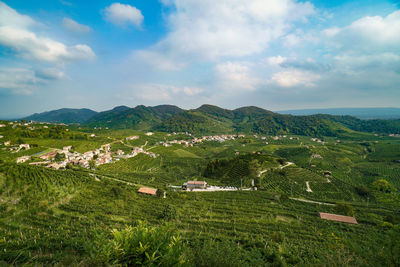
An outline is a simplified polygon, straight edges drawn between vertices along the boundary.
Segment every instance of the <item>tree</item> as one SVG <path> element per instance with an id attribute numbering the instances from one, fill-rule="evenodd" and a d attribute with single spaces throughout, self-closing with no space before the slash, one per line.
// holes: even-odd
<path id="1" fill-rule="evenodd" d="M 251 161 L 250 160 L 249 167 L 249 174 L 250 178 L 256 178 L 258 175 L 259 171 L 261 167 L 261 166 L 258 161 L 259 160 L 255 159 Z"/>
<path id="2" fill-rule="evenodd" d="M 354 214 L 354 210 L 352 206 L 346 203 L 338 203 L 337 205 L 336 203 L 336 208 L 338 212 L 343 214 L 347 216 L 353 216 Z"/>
<path id="3" fill-rule="evenodd" d="M 65 154 L 63 153 L 57 153 L 54 159 L 56 160 L 54 161 L 61 161 L 65 160 Z"/>
<path id="4" fill-rule="evenodd" d="M 370 189 L 366 186 L 363 185 L 355 187 L 355 189 L 358 195 L 362 196 L 363 197 L 369 197 L 371 193 Z"/>
<path id="5" fill-rule="evenodd" d="M 175 207 L 168 204 L 166 205 L 165 205 L 163 210 L 161 214 L 159 214 L 158 218 L 161 219 L 165 219 L 163 220 L 169 221 L 175 219 L 177 214 L 176 209 Z"/>
<path id="6" fill-rule="evenodd" d="M 94 160 L 89 160 L 89 168 L 91 169 L 95 169 L 96 165 Z"/>
<path id="7" fill-rule="evenodd" d="M 388 181 L 384 179 L 379 179 L 381 180 L 377 180 L 372 183 L 371 187 L 375 190 L 387 193 L 394 191 L 394 187 Z"/>

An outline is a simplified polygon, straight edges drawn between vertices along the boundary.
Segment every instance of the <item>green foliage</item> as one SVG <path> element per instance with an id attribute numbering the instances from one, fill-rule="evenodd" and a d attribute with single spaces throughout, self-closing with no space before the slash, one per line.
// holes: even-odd
<path id="1" fill-rule="evenodd" d="M 337 203 L 336 205 L 336 209 L 338 213 L 348 216 L 354 216 L 354 209 L 350 204 L 344 203 Z"/>
<path id="2" fill-rule="evenodd" d="M 55 156 L 54 160 L 57 161 L 63 161 L 65 158 L 65 154 L 61 153 L 57 153 Z"/>
<path id="3" fill-rule="evenodd" d="M 42 113 L 38 114 L 37 113 L 25 118 L 25 120 L 29 120 L 28 121 L 32 120 L 34 121 L 66 123 L 81 123 L 85 122 L 90 118 L 96 114 L 96 112 L 92 110 L 88 109 L 71 109 L 63 108 L 65 109 L 61 109 Z"/>
<path id="4" fill-rule="evenodd" d="M 400 168 L 396 162 L 399 142 L 395 138 L 352 133 L 351 138 L 340 138 L 342 142 L 335 144 L 337 138 L 324 137 L 325 145 L 310 141 L 310 137 L 301 137 L 297 140 L 247 137 L 248 142 L 243 147 L 240 139 L 223 142 L 207 142 L 188 148 L 178 145 L 167 147 L 154 145 L 161 140 L 188 139 L 193 138 L 186 134 L 168 136 L 158 132 L 149 138 L 142 132 L 130 130 L 81 129 L 77 126 L 66 133 L 82 134 L 95 133 L 97 137 L 93 141 L 64 139 L 19 137 L 25 142 L 38 144 L 37 148 L 15 153 L 0 149 L 0 160 L 7 162 L 0 165 L 0 265 L 77 266 L 122 265 L 129 260 L 124 251 L 132 252 L 143 261 L 157 261 L 164 257 L 154 258 L 150 249 L 144 255 L 137 252 L 138 246 L 123 246 L 125 240 L 136 231 L 125 231 L 125 225 L 138 220 L 146 220 L 161 233 L 164 226 L 155 226 L 164 221 L 174 221 L 176 227 L 174 236 L 182 236 L 180 256 L 190 266 L 308 266 L 332 265 L 343 266 L 399 266 L 398 234 L 400 195 L 397 189 L 388 194 L 366 188 L 381 176 L 396 188 L 400 186 Z M 26 164 L 15 164 L 15 158 L 24 155 L 30 155 L 71 144 L 80 152 L 98 148 L 101 144 L 119 140 L 132 135 L 139 135 L 140 139 L 128 144 L 132 146 L 142 146 L 148 141 L 146 148 L 160 156 L 153 158 L 142 154 L 110 164 L 101 165 L 95 170 L 87 170 L 76 166 L 58 171 Z M 164 189 L 168 185 L 180 185 L 189 179 L 203 180 L 206 170 L 210 175 L 205 178 L 210 185 L 240 185 L 241 178 L 247 188 L 254 176 L 258 191 L 206 192 L 184 192 L 168 190 L 168 197 L 164 199 L 137 194 L 138 187 L 145 186 Z M 244 124 L 250 132 L 253 124 L 270 113 L 250 107 L 232 112 L 211 107 L 203 107 L 207 112 L 207 123 L 219 121 L 224 129 Z M 323 220 L 317 216 L 318 212 L 350 214 L 347 208 L 297 201 L 292 198 L 319 201 L 328 204 L 345 202 L 356 210 L 357 226 Z M 0 128 L 0 133 L 15 144 L 18 137 L 13 134 L 23 129 L 7 127 Z M 121 229 L 118 243 L 109 229 Z M 320 154 L 323 159 L 311 159 L 316 168 L 310 166 L 311 154 Z M 166 115 L 160 120 L 147 122 L 146 128 L 170 117 Z M 170 107 L 163 107 L 153 113 L 158 114 Z M 296 164 L 282 168 L 288 160 Z M 307 181 L 313 192 L 306 192 Z M 171 242 L 153 241 L 158 245 Z M 124 144 L 114 143 L 116 149 Z M 95 238 L 100 233 L 104 233 L 102 238 Z M 97 239 L 95 246 L 89 244 Z M 194 114 L 205 114 L 198 110 Z M 234 156 L 237 150 L 241 156 Z M 323 176 L 329 170 L 330 176 Z M 329 124 L 337 128 L 338 124 Z"/>
<path id="5" fill-rule="evenodd" d="M 104 239 L 104 237 L 97 240 L 96 245 L 98 252 L 95 256 L 96 259 L 103 263 L 107 264 L 127 266 L 179 266 L 185 263 L 183 252 L 183 244 L 181 239 L 172 225 L 168 224 L 160 226 L 150 226 L 140 220 L 135 227 L 129 226 L 121 230 L 112 230 L 112 239 Z"/>
<path id="6" fill-rule="evenodd" d="M 374 181 L 371 185 L 371 187 L 375 190 L 386 193 L 391 193 L 394 189 L 393 185 L 391 185 L 388 181 L 384 179 Z"/>
<path id="7" fill-rule="evenodd" d="M 366 186 L 364 185 L 360 185 L 362 186 L 356 186 L 355 189 L 357 193 L 358 194 L 363 197 L 367 197 L 371 196 L 371 190 Z"/>
<path id="8" fill-rule="evenodd" d="M 175 207 L 169 204 L 166 204 L 163 208 L 162 212 L 159 214 L 158 218 L 163 220 L 168 221 L 174 220 L 177 216 L 177 212 Z"/>
<path id="9" fill-rule="evenodd" d="M 266 161 L 272 161 L 270 156 L 251 154 L 238 156 L 231 159 L 217 159 L 209 161 L 204 172 L 204 176 L 207 177 L 218 179 L 225 183 L 229 185 L 236 186 L 240 186 L 241 184 L 245 186 L 251 186 L 251 179 L 257 179 L 258 174 L 261 168 L 261 165 Z"/>

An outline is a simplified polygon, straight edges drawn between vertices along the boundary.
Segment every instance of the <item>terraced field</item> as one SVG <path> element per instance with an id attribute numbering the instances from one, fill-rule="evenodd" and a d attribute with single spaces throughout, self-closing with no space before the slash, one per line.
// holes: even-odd
<path id="1" fill-rule="evenodd" d="M 140 135 L 139 141 L 127 145 L 146 145 L 157 157 L 140 154 L 132 158 L 98 166 L 94 171 L 74 166 L 63 170 L 53 170 L 14 162 L 18 156 L 38 153 L 53 145 L 57 147 L 69 144 L 69 140 L 28 140 L 37 143 L 38 147 L 18 153 L 9 152 L 6 146 L 0 145 L 0 265 L 95 265 L 98 236 L 110 237 L 112 229 L 122 229 L 143 220 L 155 226 L 170 222 L 182 237 L 185 247 L 184 253 L 189 266 L 231 266 L 233 258 L 236 266 L 332 266 L 395 266 L 400 263 L 398 241 L 400 234 L 400 169 L 396 153 L 397 143 L 389 138 L 381 141 L 349 139 L 334 145 L 335 139 L 324 145 L 303 137 L 298 140 L 274 140 L 270 137 L 266 140 L 257 137 L 220 143 L 206 142 L 186 148 L 182 145 L 164 147 L 156 143 L 173 137 L 158 132 L 148 138 L 143 132 L 125 130 L 115 131 L 103 130 L 96 132 L 100 140 L 123 140 L 125 135 Z M 188 192 L 174 191 L 169 185 L 180 185 L 188 180 L 205 180 L 212 185 L 240 185 L 242 181 L 246 186 L 254 179 L 258 190 L 225 192 Z M 319 219 L 318 211 L 345 215 L 351 211 L 360 224 L 351 225 Z M 370 184 L 379 179 L 385 179 L 396 189 L 390 193 L 373 190 Z M 149 186 L 166 192 L 167 198 L 137 194 L 140 186 Z M 99 143 L 87 140 L 75 143 L 82 149 L 98 147 Z M 217 159 L 221 164 L 215 164 L 217 176 L 205 176 L 206 171 Z M 297 201 L 289 198 L 298 198 L 333 204 L 322 205 Z M 123 143 L 114 143 L 113 151 L 125 147 Z M 394 149 L 385 150 L 393 142 Z M 312 192 L 307 192 L 307 182 Z"/>

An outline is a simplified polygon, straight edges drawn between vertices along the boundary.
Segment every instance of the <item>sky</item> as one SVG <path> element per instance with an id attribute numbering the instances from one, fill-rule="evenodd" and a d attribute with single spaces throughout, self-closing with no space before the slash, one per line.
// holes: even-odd
<path id="1" fill-rule="evenodd" d="M 184 108 L 195 108 L 205 103 L 230 108 L 253 105 L 272 110 L 345 107 L 400 107 L 400 1 L 390 0 L 333 1 L 325 0 L 306 1 L 286 0 L 131 0 L 117 2 L 102 0 L 77 1 L 73 0 L 0 0 L 0 118 L 13 118 L 60 108 L 89 108 L 100 112 L 121 105 L 125 106 L 171 104 Z"/>

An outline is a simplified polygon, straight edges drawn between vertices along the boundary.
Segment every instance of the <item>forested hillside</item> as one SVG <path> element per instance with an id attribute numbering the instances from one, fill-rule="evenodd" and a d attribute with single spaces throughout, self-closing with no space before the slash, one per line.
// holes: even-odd
<path id="1" fill-rule="evenodd" d="M 350 116 L 317 115 L 303 116 L 298 116 L 279 114 L 260 108 L 252 106 L 230 110 L 211 105 L 203 105 L 196 109 L 184 110 L 172 105 L 161 105 L 152 107 L 140 105 L 133 108 L 125 106 L 120 106 L 110 110 L 98 113 L 82 110 L 61 110 L 34 115 L 26 118 L 33 120 L 41 121 L 45 120 L 69 123 L 78 122 L 91 127 L 106 127 L 112 129 L 131 129 L 151 131 L 178 132 L 184 132 L 208 134 L 239 133 L 267 134 L 271 135 L 286 134 L 293 134 L 309 136 L 343 136 L 353 131 L 377 133 L 379 134 L 400 133 L 400 120 L 363 120 Z"/>

